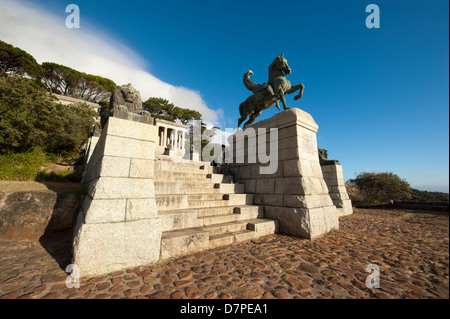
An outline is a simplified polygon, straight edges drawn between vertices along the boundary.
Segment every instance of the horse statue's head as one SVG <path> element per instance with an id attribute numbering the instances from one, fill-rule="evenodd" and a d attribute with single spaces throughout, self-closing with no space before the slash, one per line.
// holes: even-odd
<path id="1" fill-rule="evenodd" d="M 280 71 L 284 72 L 285 75 L 287 75 L 291 73 L 291 69 L 288 64 L 286 59 L 284 57 L 282 52 L 281 56 L 277 56 L 273 62 L 272 61 L 271 67 L 272 67 Z"/>

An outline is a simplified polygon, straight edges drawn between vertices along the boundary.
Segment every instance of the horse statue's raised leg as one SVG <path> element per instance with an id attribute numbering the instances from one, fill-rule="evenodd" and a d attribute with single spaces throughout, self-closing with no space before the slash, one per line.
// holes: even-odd
<path id="1" fill-rule="evenodd" d="M 294 100 L 297 100 L 301 98 L 303 94 L 304 86 L 303 84 L 299 84 L 299 85 L 292 86 L 291 89 L 287 90 L 286 93 L 286 94 L 290 94 L 295 92 L 295 91 L 299 90 L 299 92 L 294 98 Z"/>
<path id="2" fill-rule="evenodd" d="M 297 100 L 301 98 L 303 94 L 304 86 L 303 84 L 299 84 L 299 85 L 292 86 L 292 87 L 284 92 L 282 87 L 279 89 L 279 93 L 280 99 L 283 105 L 284 109 L 284 110 L 289 109 L 291 108 L 289 107 L 288 107 L 286 103 L 285 94 L 290 94 L 295 92 L 299 89 L 299 93 L 294 97 L 294 100 Z"/>

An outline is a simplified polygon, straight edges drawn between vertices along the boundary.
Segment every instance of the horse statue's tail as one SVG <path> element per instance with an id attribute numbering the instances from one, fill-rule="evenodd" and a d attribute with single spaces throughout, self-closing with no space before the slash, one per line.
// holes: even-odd
<path id="1" fill-rule="evenodd" d="M 243 81 L 243 82 L 246 88 L 251 91 L 253 92 L 257 87 L 258 86 L 254 81 L 250 80 L 250 75 L 251 75 L 255 74 L 250 70 L 249 70 L 244 74 Z"/>

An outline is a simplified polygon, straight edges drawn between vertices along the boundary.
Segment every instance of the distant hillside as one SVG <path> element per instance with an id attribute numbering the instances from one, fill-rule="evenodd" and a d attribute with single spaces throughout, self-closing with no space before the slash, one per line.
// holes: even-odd
<path id="1" fill-rule="evenodd" d="M 450 197 L 448 193 L 436 192 L 423 191 L 415 189 L 412 189 L 412 193 L 411 194 L 412 196 L 411 201 L 418 201 L 437 202 L 449 202 Z"/>
<path id="2" fill-rule="evenodd" d="M 422 202 L 450 202 L 450 196 L 448 193 L 436 192 L 423 191 L 412 188 L 411 193 L 412 198 L 407 201 Z M 359 188 L 355 185 L 345 184 L 348 194 L 353 203 L 355 204 L 359 203 L 363 201 L 363 197 L 360 192 Z"/>

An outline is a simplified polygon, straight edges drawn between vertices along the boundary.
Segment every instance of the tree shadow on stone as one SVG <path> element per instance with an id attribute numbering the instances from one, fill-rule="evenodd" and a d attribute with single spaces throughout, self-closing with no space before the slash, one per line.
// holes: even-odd
<path id="1" fill-rule="evenodd" d="M 67 266 L 72 263 L 72 253 L 73 231 L 74 226 L 78 212 L 79 212 L 83 196 L 78 194 L 70 193 L 58 193 L 56 201 L 52 211 L 51 217 L 43 234 L 39 239 L 39 241 L 42 246 L 55 260 L 64 272 Z"/>

